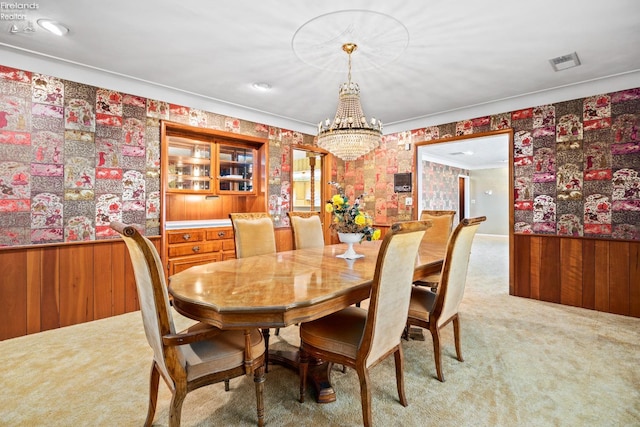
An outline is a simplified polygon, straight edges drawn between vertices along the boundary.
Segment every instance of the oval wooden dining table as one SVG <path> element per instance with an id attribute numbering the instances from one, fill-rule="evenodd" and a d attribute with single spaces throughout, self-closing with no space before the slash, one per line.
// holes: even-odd
<path id="1" fill-rule="evenodd" d="M 262 328 L 268 335 L 268 328 L 279 328 L 317 319 L 367 299 L 369 295 L 381 241 L 366 241 L 355 245 L 356 252 L 365 256 L 351 261 L 336 256 L 346 251 L 347 244 L 328 245 L 320 248 L 300 249 L 239 259 L 235 259 L 195 266 L 169 277 L 169 292 L 172 297 L 174 308 L 184 316 L 200 321 L 209 323 L 223 329 L 244 329 L 254 327 Z M 423 242 L 416 258 L 414 280 L 441 271 L 445 250 L 443 246 Z M 329 372 L 316 371 L 313 381 L 316 385 L 317 401 L 323 403 L 335 401 L 335 394 L 329 382 Z M 270 361 L 281 361 L 296 357 L 270 351 Z M 297 360 L 293 359 L 289 365 L 295 368 Z"/>

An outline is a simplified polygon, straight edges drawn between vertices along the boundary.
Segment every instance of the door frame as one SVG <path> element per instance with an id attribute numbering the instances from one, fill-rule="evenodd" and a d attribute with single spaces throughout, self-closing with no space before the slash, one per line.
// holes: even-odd
<path id="1" fill-rule="evenodd" d="M 513 155 L 514 143 L 514 130 L 511 128 L 507 129 L 478 133 L 425 141 L 415 143 L 413 149 L 414 164 L 413 185 L 413 189 L 412 197 L 416 201 L 414 211 L 413 218 L 417 220 L 419 217 L 421 209 L 420 200 L 420 192 L 422 188 L 419 178 L 421 168 L 419 166 L 419 148 L 426 145 L 450 143 L 466 139 L 480 138 L 504 134 L 508 136 L 508 172 L 509 216 L 509 230 L 508 234 L 509 256 L 509 294 L 513 295 L 514 287 L 514 223 L 514 159 Z"/>

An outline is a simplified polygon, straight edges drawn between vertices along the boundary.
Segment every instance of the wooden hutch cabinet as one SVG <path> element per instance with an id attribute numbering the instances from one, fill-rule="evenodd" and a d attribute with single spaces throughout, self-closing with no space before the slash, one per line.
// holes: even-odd
<path id="1" fill-rule="evenodd" d="M 217 194 L 256 194 L 256 188 L 254 175 L 255 163 L 257 156 L 257 149 L 240 141 L 232 144 L 221 140 L 203 141 L 177 136 L 168 135 L 166 139 L 167 155 L 167 192 L 219 195 Z"/>
<path id="2" fill-rule="evenodd" d="M 267 212 L 267 180 L 268 139 L 266 139 L 163 121 L 161 127 L 161 229 L 162 233 L 161 250 L 165 272 L 169 276 L 195 265 L 228 259 L 235 257 L 233 233 L 228 214 L 236 212 Z"/>

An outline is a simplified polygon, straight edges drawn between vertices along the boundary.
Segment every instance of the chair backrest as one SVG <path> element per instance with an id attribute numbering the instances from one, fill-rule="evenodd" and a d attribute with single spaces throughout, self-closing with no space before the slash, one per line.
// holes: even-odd
<path id="1" fill-rule="evenodd" d="M 184 369 L 186 362 L 181 352 L 175 347 L 168 347 L 163 345 L 162 336 L 176 332 L 170 309 L 167 287 L 160 257 L 156 248 L 153 243 L 139 233 L 135 227 L 117 222 L 113 222 L 109 225 L 121 235 L 128 249 L 134 272 L 136 286 L 146 338 L 154 353 L 154 358 L 166 378 L 175 378 L 176 369 Z M 168 359 L 176 363 L 167 364 Z"/>
<path id="2" fill-rule="evenodd" d="M 324 247 L 324 238 L 322 226 L 318 212 L 288 212 L 290 220 L 293 238 L 294 249 L 300 249 L 318 247 Z"/>
<path id="3" fill-rule="evenodd" d="M 231 213 L 230 217 L 233 226 L 236 258 L 243 258 L 272 253 L 276 253 L 275 233 L 273 221 L 268 213 L 264 212 L 258 213 Z"/>
<path id="4" fill-rule="evenodd" d="M 420 221 L 431 220 L 432 225 L 425 233 L 423 240 L 436 243 L 446 244 L 451 234 L 456 211 L 450 210 L 422 210 L 420 217 Z"/>
<path id="5" fill-rule="evenodd" d="M 430 321 L 434 320 L 439 327 L 458 312 L 458 308 L 463 297 L 464 293 L 469 260 L 473 240 L 479 226 L 487 218 L 483 216 L 481 217 L 463 219 L 454 230 L 448 243 L 440 280 L 433 308 L 430 313 L 431 318 Z"/>
<path id="6" fill-rule="evenodd" d="M 365 330 L 359 350 L 366 359 L 365 366 L 369 367 L 388 354 L 389 351 L 398 345 L 407 320 L 416 256 L 423 236 L 430 223 L 421 221 L 412 221 L 393 224 L 390 231 L 386 233 L 379 252 L 372 286 Z"/>

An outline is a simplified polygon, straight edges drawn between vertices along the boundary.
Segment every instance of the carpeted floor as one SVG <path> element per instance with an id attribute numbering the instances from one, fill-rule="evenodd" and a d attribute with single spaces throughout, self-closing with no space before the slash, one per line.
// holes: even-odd
<path id="1" fill-rule="evenodd" d="M 444 329 L 443 366 L 446 382 L 441 384 L 435 377 L 432 345 L 428 331 L 424 341 L 404 341 L 406 390 L 410 405 L 405 408 L 399 404 L 395 386 L 393 357 L 372 371 L 374 424 L 385 426 L 640 426 L 640 319 L 626 317 L 508 296 L 508 251 L 506 238 L 478 235 L 474 242 L 465 297 L 461 307 L 463 364 L 455 359 L 451 325 Z M 139 312 L 0 342 L 1 389 L 0 408 L 0 426 L 141 426 L 146 416 L 151 352 L 146 342 Z M 271 366 L 265 387 L 266 423 L 272 426 L 361 426 L 361 415 L 358 380 L 354 371 L 334 371 L 331 377 L 339 399 L 332 404 L 317 405 L 311 389 L 304 404 L 298 402 L 298 379 L 296 373 L 280 366 Z M 183 407 L 183 426 L 206 426 L 255 425 L 255 395 L 251 378 L 239 378 L 231 381 L 231 391 L 225 392 L 221 383 L 188 394 Z M 169 392 L 162 382 L 154 425 L 167 425 Z M 282 328 L 279 337 L 273 337 L 273 348 L 297 343 L 297 327 Z M 189 320 L 176 315 L 179 328 L 187 325 Z"/>

